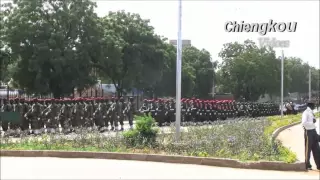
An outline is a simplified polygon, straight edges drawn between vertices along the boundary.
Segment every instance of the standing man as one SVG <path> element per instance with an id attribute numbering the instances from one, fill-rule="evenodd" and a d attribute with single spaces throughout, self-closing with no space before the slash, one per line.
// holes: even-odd
<path id="1" fill-rule="evenodd" d="M 319 139 L 316 129 L 316 125 L 315 127 L 316 120 L 314 116 L 313 111 L 315 107 L 315 103 L 311 102 L 307 102 L 307 109 L 303 112 L 302 117 L 302 125 L 304 129 L 305 147 L 305 159 L 306 169 L 311 170 L 312 170 L 312 167 L 310 163 L 310 156 L 312 150 L 313 157 L 318 170 L 320 170 L 320 150 L 318 137 Z"/>

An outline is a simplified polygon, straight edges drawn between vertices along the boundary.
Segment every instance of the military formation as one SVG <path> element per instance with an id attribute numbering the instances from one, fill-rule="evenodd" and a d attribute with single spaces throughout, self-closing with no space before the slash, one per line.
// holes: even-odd
<path id="1" fill-rule="evenodd" d="M 280 114 L 279 105 L 274 103 L 267 103 L 245 102 L 237 102 L 230 100 L 202 100 L 194 98 L 189 99 L 182 99 L 181 102 L 182 109 L 181 113 L 182 123 L 186 125 L 197 124 L 203 124 L 212 122 L 218 120 L 226 120 L 227 118 L 250 117 L 256 117 L 277 115 Z M 160 126 L 168 125 L 175 121 L 175 101 L 172 99 L 151 99 L 149 100 L 145 100 L 142 106 L 139 111 L 146 114 L 151 114 L 158 124 Z"/>
<path id="2" fill-rule="evenodd" d="M 15 112 L 20 115 L 21 121 L 16 122 L 14 121 L 10 122 L 2 120 L 1 125 L 4 132 L 9 135 L 33 134 L 38 135 L 44 133 L 54 133 L 61 132 L 67 134 L 72 132 L 76 132 L 82 129 L 97 130 L 101 132 L 110 131 L 120 131 L 124 130 L 124 121 L 129 121 L 130 128 L 133 128 L 133 116 L 136 114 L 150 114 L 156 121 L 159 126 L 167 126 L 174 122 L 175 118 L 175 103 L 174 99 L 145 99 L 139 111 L 135 110 L 136 106 L 133 97 L 126 101 L 122 97 L 118 98 L 107 98 L 49 99 L 33 99 L 29 100 L 21 99 L 2 99 L 1 112 Z M 276 115 L 280 113 L 278 104 L 272 103 L 238 102 L 227 100 L 203 100 L 192 98 L 190 99 L 181 99 L 182 112 L 181 110 L 182 125 L 190 125 L 208 123 L 218 120 L 232 119 L 242 117 L 256 117 Z"/>
<path id="3" fill-rule="evenodd" d="M 80 98 L 78 99 L 47 99 L 43 100 L 37 99 L 28 100 L 22 99 L 2 99 L 1 112 L 15 112 L 19 114 L 21 118 L 21 120 L 17 122 L 13 121 L 5 121 L 3 118 L 1 122 L 2 129 L 7 135 L 11 135 L 32 134 L 38 135 L 45 132 L 52 133 L 60 132 L 61 128 L 63 133 L 67 134 L 84 128 L 89 129 L 95 128 L 101 132 L 111 130 L 113 131 L 124 130 L 124 120 L 127 119 L 131 129 L 133 126 L 133 117 L 135 105 L 132 97 L 126 103 L 123 98 L 113 98 L 109 99 L 103 98 L 94 98 L 86 99 Z"/>

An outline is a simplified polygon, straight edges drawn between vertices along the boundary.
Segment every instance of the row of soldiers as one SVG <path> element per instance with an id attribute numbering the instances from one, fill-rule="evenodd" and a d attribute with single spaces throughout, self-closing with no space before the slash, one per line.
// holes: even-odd
<path id="1" fill-rule="evenodd" d="M 151 114 L 157 122 L 159 126 L 167 125 L 175 121 L 175 101 L 172 99 L 160 99 L 144 100 L 142 107 L 136 113 L 133 98 L 129 98 L 129 102 L 125 102 L 123 98 L 114 98 L 108 99 L 104 98 L 84 99 L 79 99 L 56 99 L 42 100 L 34 99 L 30 100 L 18 99 L 12 99 L 8 101 L 4 99 L 1 108 L 1 112 L 14 112 L 19 113 L 22 118 L 20 123 L 2 121 L 2 129 L 10 134 L 21 130 L 28 133 L 40 134 L 46 130 L 48 132 L 53 132 L 57 131 L 60 125 L 64 133 L 69 133 L 82 128 L 90 128 L 95 127 L 102 132 L 109 130 L 123 130 L 124 120 L 127 118 L 131 129 L 133 126 L 133 115 L 139 113 Z M 234 118 L 242 116 L 249 117 L 267 116 L 279 114 L 278 105 L 273 103 L 261 103 L 228 101 L 202 100 L 193 98 L 191 99 L 181 99 L 181 110 L 182 123 L 189 122 L 205 122 L 219 120 L 224 120 L 228 118 Z M 29 125 L 32 127 L 30 132 Z M 119 122 L 121 127 L 118 126 Z"/>
<path id="2" fill-rule="evenodd" d="M 237 102 L 229 100 L 225 100 L 221 101 L 217 100 L 203 100 L 193 98 L 189 99 L 181 99 L 181 116 L 182 122 L 211 122 L 217 120 L 226 120 L 227 118 L 248 117 L 253 117 L 266 116 L 277 115 L 280 113 L 278 104 L 272 103 L 241 102 Z M 167 100 L 163 99 L 152 99 L 150 100 L 145 100 L 142 106 L 139 111 L 142 113 L 149 114 L 149 112 L 153 116 L 160 126 L 172 123 L 175 119 L 175 101 L 172 99 Z"/>
<path id="3" fill-rule="evenodd" d="M 118 130 L 124 130 L 124 119 L 127 118 L 131 129 L 133 126 L 133 116 L 135 107 L 133 98 L 129 98 L 129 102 L 125 102 L 123 98 L 113 98 L 109 99 L 103 98 L 85 99 L 81 98 L 77 99 L 50 99 L 42 100 L 34 99 L 30 100 L 20 99 L 19 98 L 10 100 L 2 99 L 1 112 L 14 112 L 19 114 L 22 120 L 18 121 L 11 121 L 9 122 L 2 119 L 1 124 L 3 131 L 10 135 L 19 135 L 23 132 L 28 134 L 30 133 L 38 135 L 46 131 L 50 133 L 54 133 L 61 130 L 59 128 L 60 126 L 65 134 L 84 128 L 96 128 L 102 132 L 109 130 Z M 121 128 L 117 125 L 120 123 Z M 32 129 L 29 129 L 30 125 Z"/>

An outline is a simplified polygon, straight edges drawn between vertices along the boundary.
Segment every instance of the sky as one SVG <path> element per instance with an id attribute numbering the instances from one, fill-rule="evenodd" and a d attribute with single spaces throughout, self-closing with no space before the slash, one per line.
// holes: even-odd
<path id="1" fill-rule="evenodd" d="M 319 0 L 309 1 L 219 1 L 184 0 L 182 6 L 182 39 L 187 39 L 191 40 L 192 45 L 200 49 L 204 48 L 210 52 L 213 60 L 220 60 L 218 54 L 225 43 L 233 42 L 237 41 L 242 42 L 248 39 L 255 41 L 259 46 L 258 38 L 262 37 L 275 38 L 278 40 L 290 41 L 290 46 L 287 48 L 283 48 L 285 56 L 298 57 L 313 66 L 319 68 L 320 61 L 319 52 Z M 170 39 L 177 39 L 178 25 L 178 0 L 164 0 L 160 1 L 146 0 L 133 0 L 129 1 L 117 0 L 101 0 L 97 2 L 97 6 L 96 13 L 100 16 L 104 16 L 110 11 L 124 10 L 128 12 L 139 13 L 143 19 L 150 19 L 150 23 L 155 29 L 156 33 Z M 297 27 L 296 32 L 268 32 L 265 36 L 261 36 L 258 32 L 250 32 L 230 33 L 226 32 L 224 28 L 227 21 L 244 21 L 250 23 L 267 23 L 271 19 L 277 22 L 297 22 Z M 277 57 L 281 55 L 281 48 L 276 48 Z"/>

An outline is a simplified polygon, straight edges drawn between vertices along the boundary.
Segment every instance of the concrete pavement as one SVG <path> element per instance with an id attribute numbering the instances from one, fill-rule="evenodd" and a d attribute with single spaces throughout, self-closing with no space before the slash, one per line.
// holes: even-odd
<path id="1" fill-rule="evenodd" d="M 305 160 L 305 156 L 304 139 L 304 131 L 301 125 L 302 124 L 298 124 L 281 132 L 277 138 L 278 139 L 281 141 L 282 141 L 283 145 L 289 148 L 294 152 L 297 154 L 298 159 L 302 162 L 306 161 Z M 318 135 L 320 131 L 320 123 L 318 118 L 316 123 Z M 313 157 L 311 157 L 311 164 L 313 168 L 316 168 L 315 162 L 313 161 Z"/>
<path id="2" fill-rule="evenodd" d="M 319 179 L 319 175 L 315 173 L 297 172 L 264 171 L 260 170 L 237 169 L 196 165 L 176 164 L 149 162 L 118 160 L 90 159 L 79 159 L 47 158 L 10 157 L 1 157 L 1 179 L 315 179 Z"/>

